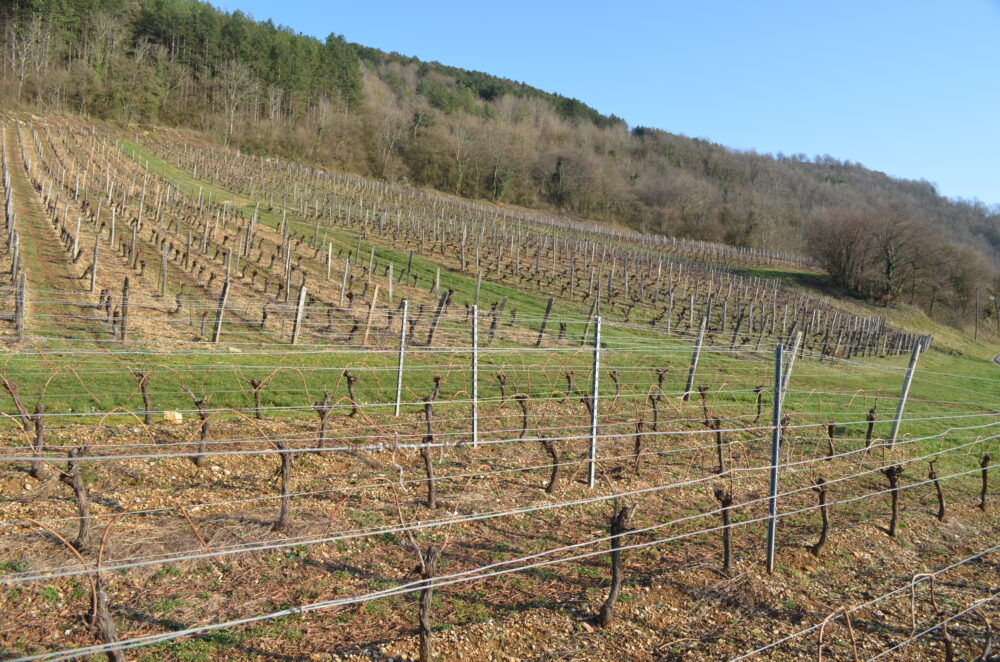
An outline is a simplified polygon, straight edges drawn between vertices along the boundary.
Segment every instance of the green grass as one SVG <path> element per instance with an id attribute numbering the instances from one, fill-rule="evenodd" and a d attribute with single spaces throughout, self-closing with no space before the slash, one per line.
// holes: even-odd
<path id="1" fill-rule="evenodd" d="M 42 592 L 42 596 L 46 603 L 50 605 L 54 604 L 59 600 L 60 596 L 58 589 L 50 585 L 48 585 L 43 588 Z"/>
<path id="2" fill-rule="evenodd" d="M 142 650 L 142 654 L 138 659 L 142 662 L 159 662 L 167 660 L 176 660 L 180 662 L 205 662 L 223 655 L 228 659 L 242 659 L 246 656 L 238 655 L 241 644 L 250 637 L 250 631 L 237 632 L 228 630 L 207 633 L 195 639 L 183 641 L 174 641 L 157 644 Z"/>
<path id="3" fill-rule="evenodd" d="M 177 599 L 165 599 L 153 603 L 150 608 L 153 613 L 166 613 L 180 609 L 186 606 L 186 604 L 183 600 Z"/>

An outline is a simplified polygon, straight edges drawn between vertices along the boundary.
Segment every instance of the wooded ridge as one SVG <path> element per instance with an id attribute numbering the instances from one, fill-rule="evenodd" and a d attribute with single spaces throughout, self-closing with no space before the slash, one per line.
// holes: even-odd
<path id="1" fill-rule="evenodd" d="M 900 180 L 830 156 L 774 155 L 736 151 L 717 144 L 646 127 L 629 127 L 624 120 L 569 98 L 514 81 L 353 44 L 334 34 L 322 41 L 238 12 L 227 13 L 195 0 L 20 0 L 2 14 L 3 53 L 0 83 L 4 98 L 21 107 L 74 112 L 130 125 L 153 123 L 193 129 L 247 153 L 276 155 L 403 184 L 417 185 L 471 198 L 528 207 L 674 237 L 724 243 L 732 246 L 810 255 L 828 272 L 835 286 L 877 302 L 906 301 L 956 325 L 973 318 L 978 287 L 981 313 L 995 308 L 996 268 L 1000 261 L 1000 212 L 979 202 L 946 199 L 927 181 Z"/>

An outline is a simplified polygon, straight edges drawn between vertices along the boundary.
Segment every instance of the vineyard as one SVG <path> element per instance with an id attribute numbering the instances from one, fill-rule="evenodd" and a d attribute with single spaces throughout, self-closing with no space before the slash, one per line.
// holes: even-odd
<path id="1" fill-rule="evenodd" d="M 820 294 L 815 266 L 804 257 L 645 235 L 467 201 L 213 147 L 160 128 L 129 134 L 65 119 L 7 116 L 2 124 L 3 247 L 0 485 L 0 651 L 5 659 L 215 660 L 220 659 L 403 660 L 996 660 L 1000 539 L 994 491 L 1000 432 L 1000 368 L 964 352 L 953 331 L 908 326 L 863 306 Z"/>

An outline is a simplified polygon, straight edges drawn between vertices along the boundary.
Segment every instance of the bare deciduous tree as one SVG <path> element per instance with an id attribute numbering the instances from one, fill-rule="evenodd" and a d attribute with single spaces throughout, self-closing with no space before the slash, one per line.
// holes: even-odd
<path id="1" fill-rule="evenodd" d="M 5 40 L 9 53 L 10 68 L 16 81 L 16 99 L 20 102 L 26 82 L 44 75 L 49 65 L 49 57 L 55 37 L 49 25 L 39 16 L 35 16 L 24 22 L 9 21 L 5 33 Z"/>
<path id="2" fill-rule="evenodd" d="M 234 59 L 227 62 L 220 69 L 214 80 L 218 99 L 223 107 L 227 123 L 226 140 L 227 146 L 231 142 L 237 114 L 244 105 L 247 96 L 254 84 L 254 77 L 248 65 L 243 61 Z"/>

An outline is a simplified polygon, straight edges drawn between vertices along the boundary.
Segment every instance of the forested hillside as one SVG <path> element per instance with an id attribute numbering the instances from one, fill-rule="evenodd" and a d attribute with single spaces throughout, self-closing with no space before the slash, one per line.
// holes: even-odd
<path id="1" fill-rule="evenodd" d="M 22 107 L 75 112 L 131 125 L 155 123 L 191 128 L 244 151 L 273 154 L 468 197 L 537 208 L 658 233 L 750 247 L 810 253 L 826 268 L 836 285 L 878 301 L 906 300 L 955 322 L 969 318 L 977 287 L 989 302 L 1000 257 L 1000 210 L 977 203 L 944 199 L 929 182 L 899 180 L 831 156 L 771 155 L 735 151 L 710 142 L 628 124 L 577 101 L 512 81 L 351 44 L 333 33 L 323 41 L 235 12 L 230 14 L 193 0 L 19 0 L 3 14 L 2 97 Z"/>

